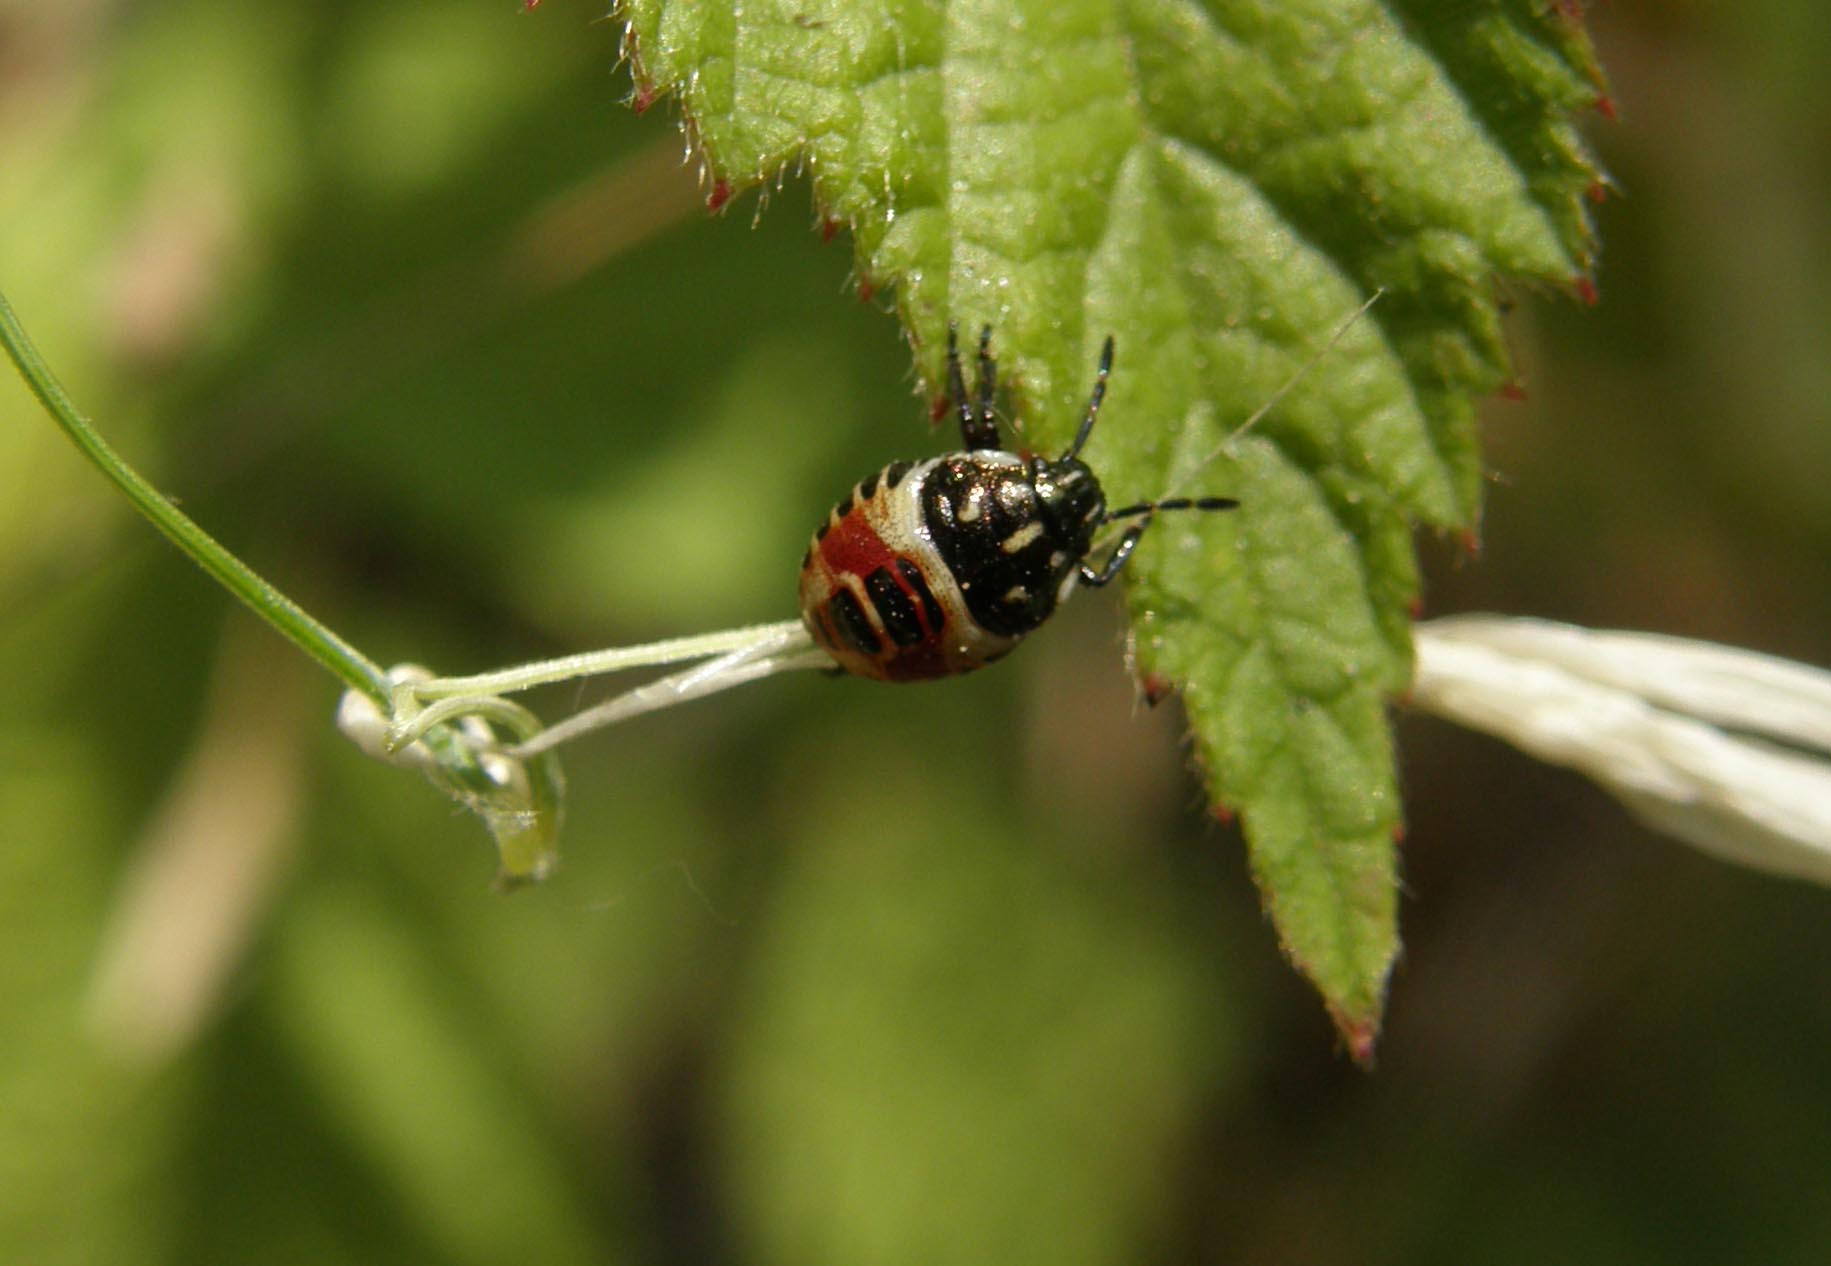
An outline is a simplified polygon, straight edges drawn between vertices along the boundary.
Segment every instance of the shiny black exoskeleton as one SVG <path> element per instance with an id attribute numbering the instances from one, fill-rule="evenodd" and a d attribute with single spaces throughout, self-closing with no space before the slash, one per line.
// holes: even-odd
<path id="1" fill-rule="evenodd" d="M 958 410 L 966 451 L 940 458 L 923 481 L 921 507 L 928 534 L 958 585 L 975 620 L 990 633 L 1018 638 L 1044 623 L 1076 581 L 1096 588 L 1108 584 L 1122 569 L 1157 510 L 1219 510 L 1235 508 L 1237 501 L 1221 497 L 1173 498 L 1109 510 L 1099 480 L 1079 456 L 1098 417 L 1112 365 L 1114 340 L 1106 338 L 1084 418 L 1072 446 L 1059 458 L 1023 457 L 1000 450 L 993 406 L 996 378 L 988 325 L 979 342 L 976 401 L 967 397 L 954 329 L 949 330 L 948 361 L 950 395 Z M 1140 520 L 1126 531 L 1102 566 L 1088 563 L 1097 532 L 1107 523 L 1133 516 Z"/>
<path id="2" fill-rule="evenodd" d="M 967 396 L 955 335 L 950 327 L 947 356 L 950 400 L 957 409 L 965 450 L 922 462 L 896 461 L 858 483 L 817 528 L 801 561 L 800 594 L 803 623 L 842 671 L 883 681 L 931 680 L 968 672 L 1000 659 L 1050 616 L 1075 583 L 1104 586 L 1122 569 L 1157 510 L 1233 508 L 1227 498 L 1172 498 L 1109 510 L 1099 481 L 1079 456 L 1098 417 L 1113 356 L 1113 340 L 1107 338 L 1084 419 L 1070 449 L 1054 461 L 1001 450 L 993 406 L 997 378 L 986 329 L 980 339 L 975 397 Z M 1101 564 L 1090 563 L 1098 532 L 1108 523 L 1136 517 Z"/>

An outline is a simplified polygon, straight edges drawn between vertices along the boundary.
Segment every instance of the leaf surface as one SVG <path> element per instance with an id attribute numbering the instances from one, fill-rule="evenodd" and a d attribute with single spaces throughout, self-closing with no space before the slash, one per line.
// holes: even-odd
<path id="1" fill-rule="evenodd" d="M 1162 517 L 1135 559 L 1129 584 L 1139 672 L 1181 686 L 1214 804 L 1241 814 L 1256 880 L 1287 952 L 1318 987 L 1356 1057 L 1370 1053 L 1396 945 L 1396 840 L 1401 820 L 1385 706 L 1410 678 L 1409 618 L 1419 588 L 1410 537 L 1414 524 L 1473 532 L 1481 488 L 1472 399 L 1499 387 L 1508 373 L 1494 286 L 1498 276 L 1584 286 L 1591 260 L 1585 193 L 1598 178 L 1569 117 L 1598 99 L 1599 72 L 1570 8 L 1527 0 L 1433 1 L 1100 0 L 629 1 L 624 6 L 640 104 L 672 93 L 709 169 L 713 202 L 805 167 L 824 217 L 853 231 L 862 281 L 893 293 L 932 395 L 938 395 L 946 327 L 990 324 L 1024 445 L 1046 452 L 1065 446 L 1083 409 L 1101 340 L 1116 337 L 1119 363 L 1088 456 L 1115 504 L 1178 492 L 1238 496 L 1237 514 Z M 1235 428 L 1314 359 L 1316 363 L 1249 433 Z M 1383 298 L 1319 360 L 1333 332 L 1376 289 Z"/>

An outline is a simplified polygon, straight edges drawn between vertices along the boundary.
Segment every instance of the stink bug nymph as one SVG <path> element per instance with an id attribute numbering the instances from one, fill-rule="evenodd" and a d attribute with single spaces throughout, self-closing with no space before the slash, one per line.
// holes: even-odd
<path id="1" fill-rule="evenodd" d="M 1054 461 L 1001 450 L 994 410 L 996 375 L 988 325 L 980 335 L 975 396 L 967 394 L 954 329 L 948 339 L 949 404 L 960 420 L 964 450 L 916 463 L 898 460 L 863 480 L 839 502 L 816 533 L 802 562 L 800 584 L 802 620 L 814 638 L 846 672 L 886 681 L 924 680 L 966 672 L 999 659 L 1054 612 L 1077 584 L 1104 587 L 1122 570 L 1157 511 L 1233 509 L 1239 503 L 1223 497 L 1170 498 L 1109 509 L 1099 480 L 1079 456 L 1096 422 L 1113 361 L 1114 342 L 1106 338 L 1085 415 L 1071 447 Z M 1102 563 L 1089 561 L 1100 528 L 1121 519 L 1134 519 Z"/>

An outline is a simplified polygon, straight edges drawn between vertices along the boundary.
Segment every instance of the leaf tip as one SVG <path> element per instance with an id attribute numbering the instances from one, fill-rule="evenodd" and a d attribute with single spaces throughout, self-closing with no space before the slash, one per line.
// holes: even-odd
<path id="1" fill-rule="evenodd" d="M 828 216 L 822 218 L 819 228 L 819 235 L 822 243 L 831 242 L 843 226 L 843 222 L 834 217 Z"/>
<path id="2" fill-rule="evenodd" d="M 1593 107 L 1598 114 L 1610 121 L 1618 121 L 1618 115 L 1616 106 L 1611 95 L 1607 93 L 1598 93 L 1593 102 Z"/>
<path id="3" fill-rule="evenodd" d="M 659 95 L 659 91 L 651 84 L 638 84 L 634 90 L 629 100 L 629 105 L 634 112 L 639 115 L 645 114 L 652 106 Z"/>
<path id="4" fill-rule="evenodd" d="M 1372 1013 L 1364 1015 L 1352 1014 L 1330 1003 L 1329 1011 L 1349 1056 L 1358 1067 L 1369 1071 L 1373 1068 L 1380 1029 L 1380 1019 L 1377 1009 Z"/>
<path id="5" fill-rule="evenodd" d="M 1572 279 L 1571 283 L 1579 300 L 1586 306 L 1596 306 L 1599 302 L 1599 294 L 1594 278 L 1586 274 L 1580 274 Z"/>
<path id="6" fill-rule="evenodd" d="M 706 201 L 707 209 L 709 214 L 717 214 L 730 202 L 733 192 L 731 184 L 723 178 L 717 178 L 714 182 Z"/>

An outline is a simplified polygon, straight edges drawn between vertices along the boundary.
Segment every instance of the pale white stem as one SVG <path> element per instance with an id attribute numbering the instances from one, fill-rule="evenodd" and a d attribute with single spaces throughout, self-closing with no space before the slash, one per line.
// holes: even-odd
<path id="1" fill-rule="evenodd" d="M 505 753 L 499 731 L 518 738 L 538 733 L 541 724 L 530 711 L 508 700 L 488 695 L 443 701 L 422 710 L 411 686 L 431 677 L 425 668 L 403 664 L 387 672 L 391 706 L 386 712 L 364 692 L 347 691 L 339 704 L 337 722 L 342 732 L 372 757 L 397 766 L 419 770 L 447 795 L 479 815 L 495 838 L 501 863 L 498 881 L 504 888 L 541 880 L 557 862 L 556 842 L 565 782 L 556 759 L 522 760 Z"/>
<path id="2" fill-rule="evenodd" d="M 468 723 L 462 727 L 468 735 L 489 734 L 487 727 L 479 732 L 469 727 L 477 723 L 496 723 L 513 732 L 532 733 L 541 728 L 537 718 L 523 706 L 492 695 L 466 695 L 446 698 L 427 706 L 391 726 L 385 736 L 384 746 L 391 751 L 399 751 L 414 745 L 435 727 L 448 721 Z"/>
<path id="3" fill-rule="evenodd" d="M 781 671 L 834 666 L 831 656 L 816 649 L 804 625 L 797 620 L 575 655 L 476 676 L 438 679 L 419 666 L 402 665 L 387 673 L 388 704 L 385 710 L 365 693 L 348 691 L 339 707 L 338 724 L 347 736 L 378 760 L 423 771 L 442 791 L 479 814 L 495 837 L 501 861 L 499 883 L 506 887 L 540 880 L 554 867 L 564 782 L 553 748 L 573 737 L 651 711 L 681 703 Z M 500 695 L 559 681 L 698 659 L 709 661 L 638 687 L 544 730 L 532 712 Z"/>
<path id="4" fill-rule="evenodd" d="M 800 621 L 793 620 L 673 639 L 636 646 L 610 648 L 526 664 L 492 672 L 462 677 L 431 677 L 411 682 L 412 693 L 420 699 L 510 693 L 556 682 L 687 661 L 758 646 L 785 647 L 806 633 Z"/>
<path id="5" fill-rule="evenodd" d="M 453 723 L 476 754 L 497 753 L 517 761 L 537 756 L 576 736 L 652 711 L 708 695 L 781 671 L 833 667 L 832 657 L 815 647 L 804 625 L 798 619 L 630 647 L 590 652 L 474 676 L 437 678 L 418 666 L 404 665 L 389 672 L 391 707 L 387 716 L 367 697 L 349 691 L 340 707 L 338 723 L 346 734 L 376 758 L 437 774 L 441 760 L 421 741 L 437 727 Z M 694 659 L 708 661 L 636 688 L 542 730 L 527 710 L 498 696 L 502 693 L 583 677 Z M 523 737 L 515 746 L 500 746 L 485 721 Z"/>
<path id="6" fill-rule="evenodd" d="M 392 720 L 368 694 L 352 689 L 341 695 L 336 715 L 336 723 L 339 730 L 369 756 L 385 763 L 433 774 L 438 768 L 438 759 L 424 744 L 416 742 L 404 747 L 391 742 Z M 419 665 L 403 664 L 390 669 L 387 675 L 396 710 L 400 710 L 403 686 L 417 681 L 430 679 L 430 672 Z"/>
<path id="7" fill-rule="evenodd" d="M 1462 616 L 1436 620 L 1426 627 L 1438 632 L 1557 665 L 1585 679 L 1640 695 L 1656 705 L 1726 726 L 1831 753 L 1831 672 L 1751 651 L 1660 634 L 1594 630 L 1538 619 Z"/>
<path id="8" fill-rule="evenodd" d="M 538 754 L 583 734 L 645 714 L 715 693 L 780 672 L 834 667 L 831 656 L 813 647 L 802 630 L 806 645 L 781 653 L 785 647 L 744 648 L 688 670 L 650 682 L 569 717 L 509 750 L 510 754 L 521 758 Z"/>
<path id="9" fill-rule="evenodd" d="M 1650 825 L 1720 857 L 1761 870 L 1831 883 L 1831 674 L 1823 670 L 1732 648 L 1655 635 L 1593 631 L 1542 621 L 1477 615 L 1425 623 L 1413 630 L 1418 656 L 1411 703 L 1423 710 L 1494 735 L 1542 759 L 1581 771 L 1601 784 Z M 1785 749 L 1746 732 L 1782 738 L 1805 750 Z"/>

